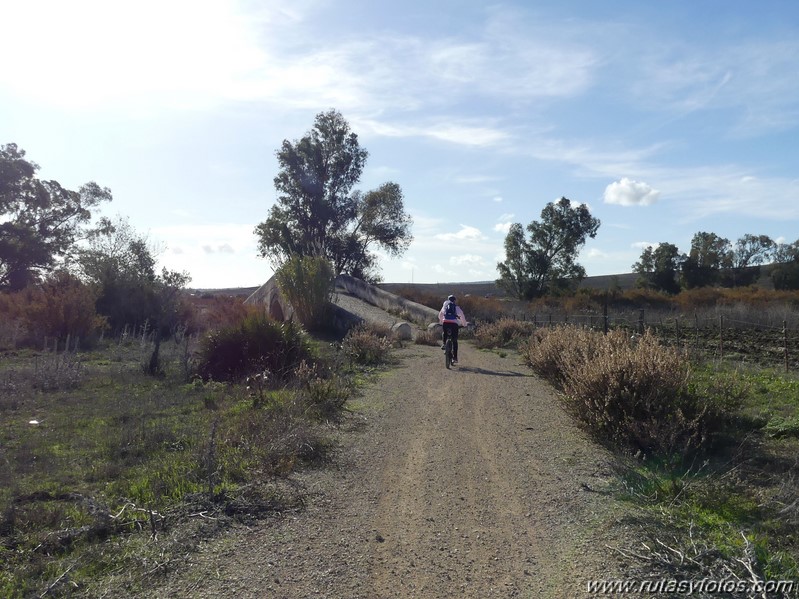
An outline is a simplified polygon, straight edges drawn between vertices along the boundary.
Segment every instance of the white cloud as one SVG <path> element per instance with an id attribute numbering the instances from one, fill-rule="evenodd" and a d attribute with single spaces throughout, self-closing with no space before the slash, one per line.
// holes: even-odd
<path id="1" fill-rule="evenodd" d="M 486 238 L 479 229 L 471 226 L 460 224 L 461 229 L 455 233 L 444 233 L 434 236 L 438 239 L 446 241 L 463 240 L 481 240 Z"/>
<path id="2" fill-rule="evenodd" d="M 498 223 L 494 225 L 493 229 L 494 231 L 506 234 L 508 233 L 510 228 L 513 223 L 511 222 L 506 222 L 502 223 Z"/>
<path id="3" fill-rule="evenodd" d="M 654 189 L 646 183 L 636 181 L 623 177 L 620 181 L 614 182 L 608 185 L 605 190 L 603 195 L 605 203 L 626 206 L 640 205 L 645 206 L 654 204 L 659 198 L 660 192 Z"/>
<path id="4" fill-rule="evenodd" d="M 503 200 L 504 199 L 500 196 L 496 196 L 492 198 L 494 202 L 499 203 L 501 203 Z"/>

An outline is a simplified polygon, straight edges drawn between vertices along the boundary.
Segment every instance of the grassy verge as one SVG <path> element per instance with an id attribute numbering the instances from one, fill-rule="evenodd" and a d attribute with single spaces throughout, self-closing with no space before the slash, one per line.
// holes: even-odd
<path id="1" fill-rule="evenodd" d="M 633 336 L 613 331 L 607 335 L 574 327 L 537 330 L 520 346 L 521 355 L 534 370 L 558 388 L 564 407 L 591 436 L 615 451 L 620 465 L 616 493 L 631 506 L 629 521 L 639 532 L 640 546 L 616 548 L 628 558 L 635 578 L 699 580 L 706 579 L 737 581 L 794 581 L 793 590 L 760 596 L 799 597 L 799 379 L 790 374 L 751 366 L 746 369 L 723 363 L 691 363 L 676 349 L 664 346 L 654 335 Z M 746 597 L 752 595 L 734 593 L 708 596 Z"/>
<path id="2" fill-rule="evenodd" d="M 153 345 L 145 340 L 121 340 L 89 352 L 50 353 L 27 350 L 3 354 L 0 365 L 0 597 L 116 595 L 139 592 L 182 561 L 195 544 L 233 522 L 252 520 L 268 514 L 302 507 L 302 492 L 287 478 L 296 468 L 321 463 L 330 449 L 326 431 L 334 424 L 364 371 L 364 359 L 372 369 L 386 360 L 390 343 L 361 330 L 336 347 L 304 338 L 300 363 L 289 373 L 282 362 L 278 379 L 261 370 L 228 383 L 186 377 L 189 362 L 197 358 L 182 342 L 161 344 L 162 376 L 155 378 L 143 373 Z"/>
<path id="3" fill-rule="evenodd" d="M 622 476 L 624 488 L 621 498 L 641 508 L 645 518 L 649 520 L 647 541 L 635 550 L 636 558 L 644 561 L 648 576 L 662 576 L 678 574 L 685 578 L 756 579 L 764 581 L 799 580 L 799 485 L 796 480 L 799 473 L 799 432 L 791 425 L 799 416 L 799 379 L 771 370 L 738 370 L 728 367 L 705 364 L 694 367 L 691 383 L 697 392 L 714 395 L 722 402 L 732 393 L 741 398 L 740 408 L 713 451 L 689 464 L 676 465 L 666 460 L 653 459 L 628 465 Z M 799 581 L 792 591 L 767 596 L 799 596 Z"/>

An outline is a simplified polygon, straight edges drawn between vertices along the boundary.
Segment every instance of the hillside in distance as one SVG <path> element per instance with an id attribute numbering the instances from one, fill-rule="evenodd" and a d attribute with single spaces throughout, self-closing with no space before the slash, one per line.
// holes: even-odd
<path id="1" fill-rule="evenodd" d="M 506 292 L 497 286 L 495 281 L 480 281 L 476 282 L 430 283 L 380 283 L 379 287 L 391 293 L 404 288 L 412 288 L 424 293 L 440 296 L 444 298 L 450 294 L 465 296 L 472 295 L 486 297 L 507 297 Z M 580 287 L 590 289 L 633 289 L 639 276 L 636 272 L 616 275 L 606 275 L 587 277 L 582 281 Z"/>
<path id="2" fill-rule="evenodd" d="M 425 293 L 445 297 L 450 294 L 461 295 L 474 295 L 486 297 L 504 297 L 508 296 L 503 290 L 496 286 L 495 281 L 478 281 L 472 282 L 437 283 L 382 283 L 377 286 L 392 293 L 403 288 L 413 288 Z M 637 273 L 627 273 L 618 275 L 607 275 L 588 277 L 582 281 L 580 288 L 599 289 L 607 289 L 616 288 L 624 290 L 634 288 L 638 277 Z M 259 288 L 257 287 L 242 287 L 240 288 L 216 288 L 188 289 L 189 292 L 199 296 L 230 296 L 247 297 Z"/>

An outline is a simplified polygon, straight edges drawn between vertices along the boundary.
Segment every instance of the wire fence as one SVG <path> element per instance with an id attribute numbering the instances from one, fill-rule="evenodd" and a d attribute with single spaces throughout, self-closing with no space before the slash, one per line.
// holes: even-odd
<path id="1" fill-rule="evenodd" d="M 629 331 L 631 335 L 639 335 L 648 330 L 658 335 L 663 343 L 687 352 L 695 357 L 741 362 L 776 368 L 784 368 L 786 372 L 799 370 L 799 312 L 785 307 L 757 309 L 749 307 L 732 306 L 712 308 L 690 312 L 664 311 L 642 309 L 575 312 L 547 311 L 517 314 L 516 319 L 528 321 L 539 327 L 569 325 L 607 331 L 620 328 Z"/>

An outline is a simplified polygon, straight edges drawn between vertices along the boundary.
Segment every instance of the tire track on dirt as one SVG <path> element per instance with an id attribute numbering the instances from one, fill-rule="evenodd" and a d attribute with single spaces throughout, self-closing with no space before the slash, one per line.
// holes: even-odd
<path id="1" fill-rule="evenodd" d="M 588 440 L 562 411 L 551 388 L 529 372 L 513 351 L 506 358 L 462 343 L 460 367 L 445 371 L 440 348 L 414 345 L 397 352 L 399 363 L 373 381 L 352 405 L 356 415 L 337 432 L 339 447 L 335 467 L 301 472 L 296 478 L 311 492 L 305 512 L 262 523 L 257 528 L 232 532 L 225 540 L 210 542 L 194 560 L 192 567 L 153 596 L 206 598 L 220 596 L 294 598 L 317 597 L 370 599 L 468 597 L 584 597 L 586 580 L 618 577 L 619 564 L 609 561 L 605 543 L 614 543 L 619 531 L 614 521 L 621 510 L 609 495 L 585 490 L 602 487 L 611 475 L 610 457 Z"/>

